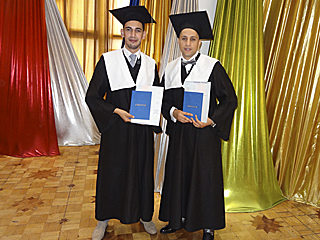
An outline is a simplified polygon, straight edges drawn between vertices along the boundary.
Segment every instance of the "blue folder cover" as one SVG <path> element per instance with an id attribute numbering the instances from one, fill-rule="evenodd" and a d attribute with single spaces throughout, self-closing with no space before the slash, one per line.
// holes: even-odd
<path id="1" fill-rule="evenodd" d="M 183 111 L 186 112 L 191 113 L 194 115 L 192 116 L 187 116 L 186 114 L 186 117 L 190 118 L 192 117 L 195 121 L 195 114 L 201 122 L 202 107 L 203 97 L 203 93 L 185 91 L 184 94 Z"/>
<path id="2" fill-rule="evenodd" d="M 131 99 L 130 114 L 132 114 L 136 120 L 137 119 L 149 120 L 150 116 L 150 110 L 151 102 L 152 92 L 142 91 L 132 91 L 132 97 Z"/>

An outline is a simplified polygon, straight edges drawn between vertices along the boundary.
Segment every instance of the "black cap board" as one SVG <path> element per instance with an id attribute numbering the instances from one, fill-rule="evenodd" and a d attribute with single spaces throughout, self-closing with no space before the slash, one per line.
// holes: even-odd
<path id="1" fill-rule="evenodd" d="M 149 23 L 156 23 L 156 22 L 149 13 L 147 9 L 143 6 L 126 6 L 128 7 L 118 8 L 120 9 L 109 10 L 118 21 L 124 25 L 125 25 L 125 23 L 129 21 L 134 20 L 141 22 L 142 24 Z"/>
<path id="2" fill-rule="evenodd" d="M 178 14 L 170 15 L 169 17 L 173 26 L 174 29 L 177 35 L 178 38 L 179 36 L 181 31 L 186 28 L 190 28 L 194 30 L 198 33 L 200 39 L 213 39 L 213 36 L 211 27 L 209 19 L 206 11 L 197 11 L 199 12 L 194 12 Z"/>

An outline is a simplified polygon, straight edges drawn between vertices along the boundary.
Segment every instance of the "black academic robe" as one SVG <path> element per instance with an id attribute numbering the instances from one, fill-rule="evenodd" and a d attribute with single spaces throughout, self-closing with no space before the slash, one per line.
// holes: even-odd
<path id="1" fill-rule="evenodd" d="M 213 229 L 221 229 L 225 227 L 224 191 L 223 182 L 223 178 L 221 154 L 221 138 L 228 141 L 232 121 L 235 109 L 237 105 L 237 100 L 233 86 L 229 78 L 221 64 L 218 61 L 214 66 L 208 81 L 211 82 L 209 117 L 216 123 L 215 127 L 208 126 L 201 129 L 195 127 L 190 123 L 172 122 L 169 111 L 173 105 L 182 111 L 184 90 L 182 87 L 169 89 L 165 90 L 163 102 L 162 114 L 168 121 L 166 133 L 169 135 L 169 143 L 165 169 L 165 177 L 161 199 L 159 219 L 163 221 L 169 221 L 170 227 L 177 229 L 184 228 L 188 231 L 195 231 L 206 228 Z M 182 217 L 186 219 L 182 224 Z M 162 83 L 166 80 L 164 75 Z"/>
<path id="2" fill-rule="evenodd" d="M 97 178 L 95 214 L 96 219 L 101 221 L 113 218 L 118 219 L 123 223 L 131 223 L 139 221 L 140 218 L 147 222 L 152 219 L 154 208 L 154 186 L 153 169 L 154 165 L 153 130 L 159 132 L 161 128 L 155 128 L 150 126 L 128 123 L 124 122 L 118 114 L 113 113 L 115 108 L 120 108 L 129 112 L 132 91 L 136 88 L 130 88 L 111 91 L 108 76 L 105 65 L 104 59 L 102 56 L 96 66 L 96 67 L 86 95 L 86 102 L 101 134 L 101 138 Z M 140 66 L 139 61 L 133 69 L 126 59 L 132 78 L 136 79 Z M 155 74 L 154 85 L 159 85 L 159 77 L 155 66 Z"/>

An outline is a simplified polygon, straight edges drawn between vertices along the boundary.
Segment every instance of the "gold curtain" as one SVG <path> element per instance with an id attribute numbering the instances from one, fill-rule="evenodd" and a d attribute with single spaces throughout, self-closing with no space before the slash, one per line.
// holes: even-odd
<path id="1" fill-rule="evenodd" d="M 107 10 L 129 6 L 130 0 L 56 0 L 56 2 L 70 37 L 71 41 L 83 70 L 88 81 L 90 81 L 96 64 L 102 53 L 120 48 L 122 41 L 120 33 L 122 26 Z M 142 42 L 141 51 L 155 59 L 158 65 L 160 61 L 169 19 L 168 17 L 171 9 L 171 0 L 167 1 L 157 0 L 140 0 L 140 5 L 145 5 L 158 24 L 146 24 L 147 38 Z"/>
<path id="2" fill-rule="evenodd" d="M 120 35 L 120 30 L 122 26 L 118 21 L 114 19 L 108 10 L 129 5 L 130 0 L 56 0 L 56 2 L 68 32 L 73 46 L 78 57 L 83 70 L 88 81 L 90 81 L 96 64 L 102 53 L 112 50 L 121 48 L 122 39 Z"/>
<path id="3" fill-rule="evenodd" d="M 266 98 L 268 118 L 270 133 L 270 142 L 275 168 L 280 186 L 285 196 L 290 199 L 320 207 L 320 110 L 320 13 L 320 0 L 299 1 L 293 0 L 264 0 L 263 6 L 264 16 L 264 29 Z"/>
<path id="4" fill-rule="evenodd" d="M 142 43 L 141 47 L 141 51 L 153 58 L 157 64 L 159 70 L 159 65 L 161 58 L 167 30 L 171 8 L 172 0 L 165 1 L 161 0 L 140 0 L 140 5 L 145 6 L 148 10 L 157 23 L 158 24 L 146 24 L 146 30 L 147 34 L 146 38 Z"/>
<path id="5" fill-rule="evenodd" d="M 222 149 L 225 192 L 225 203 L 227 212 L 248 212 L 262 210 L 269 208 L 285 200 L 281 192 L 274 169 L 269 142 L 269 135 L 267 121 L 265 96 L 264 69 L 263 28 L 263 6 L 262 1 L 252 0 L 243 1 L 235 0 L 228 1 L 218 1 L 213 31 L 214 39 L 211 43 L 209 51 L 209 55 L 220 60 L 233 83 L 238 99 L 238 106 L 236 110 L 229 142 L 223 142 Z"/>

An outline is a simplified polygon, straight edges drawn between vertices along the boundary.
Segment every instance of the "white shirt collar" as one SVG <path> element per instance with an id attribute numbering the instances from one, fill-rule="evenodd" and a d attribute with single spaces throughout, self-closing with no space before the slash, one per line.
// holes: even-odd
<path id="1" fill-rule="evenodd" d="M 132 53 L 125 47 L 122 48 L 122 49 L 125 55 L 128 60 L 129 61 L 130 61 L 130 57 L 129 57 Z M 141 53 L 140 49 L 135 53 L 133 53 L 137 56 L 136 61 L 139 57 L 140 58 Z"/>
<path id="2" fill-rule="evenodd" d="M 186 60 L 181 54 L 181 59 L 184 61 L 189 61 L 195 59 L 199 52 L 198 50 L 189 60 Z"/>

